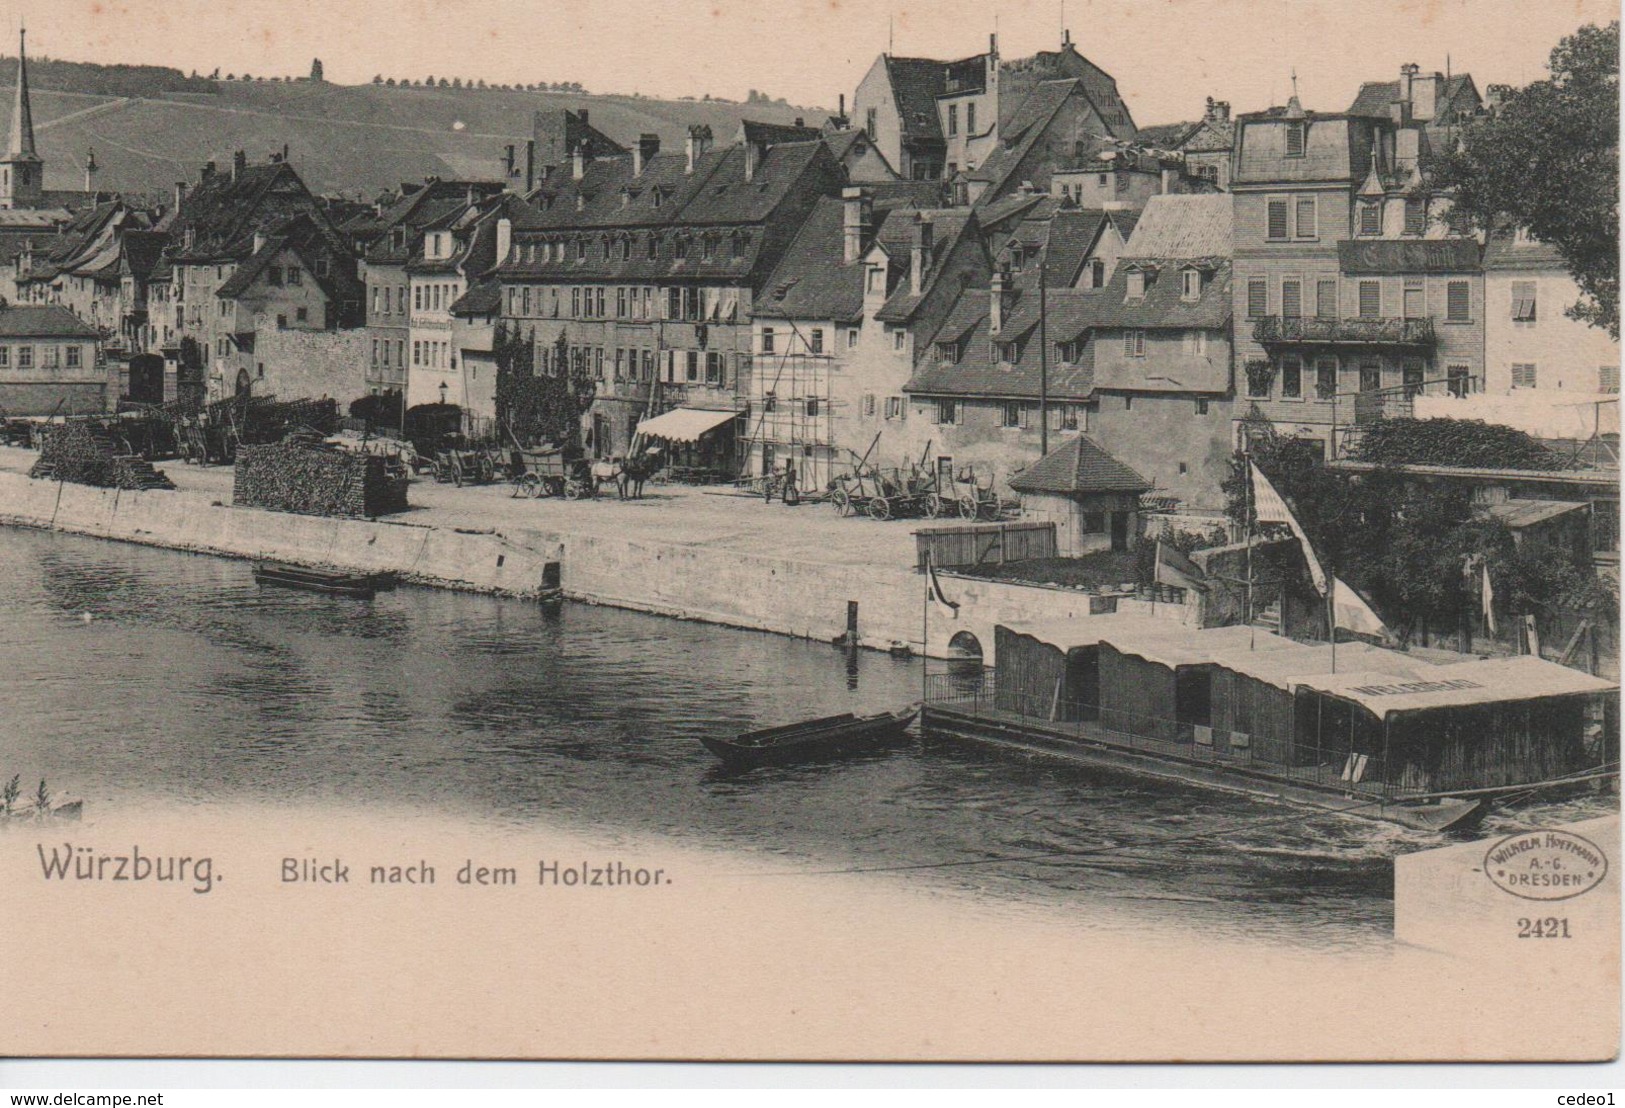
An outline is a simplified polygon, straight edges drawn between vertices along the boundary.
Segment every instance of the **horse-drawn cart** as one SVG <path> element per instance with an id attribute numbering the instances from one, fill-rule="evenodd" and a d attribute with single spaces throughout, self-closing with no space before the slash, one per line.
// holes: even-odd
<path id="1" fill-rule="evenodd" d="M 571 499 L 585 499 L 595 495 L 595 482 L 590 471 L 590 465 L 576 452 L 555 448 L 545 448 L 537 450 L 514 449 L 510 454 L 508 477 L 513 486 L 512 496 L 536 498 L 559 496 Z"/>

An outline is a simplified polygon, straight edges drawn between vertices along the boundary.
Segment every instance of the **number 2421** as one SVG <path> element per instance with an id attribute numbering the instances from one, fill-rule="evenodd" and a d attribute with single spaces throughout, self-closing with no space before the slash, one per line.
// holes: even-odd
<path id="1" fill-rule="evenodd" d="M 1518 938 L 1549 939 L 1561 938 L 1566 939 L 1570 937 L 1569 922 L 1567 918 L 1549 917 L 1541 919 L 1522 918 L 1518 920 Z"/>

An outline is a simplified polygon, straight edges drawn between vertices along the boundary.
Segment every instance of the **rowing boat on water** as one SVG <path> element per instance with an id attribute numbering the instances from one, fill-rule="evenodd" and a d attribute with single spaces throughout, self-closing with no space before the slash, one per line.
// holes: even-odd
<path id="1" fill-rule="evenodd" d="M 918 711 L 915 705 L 901 710 L 862 717 L 847 713 L 744 733 L 730 738 L 703 737 L 701 742 L 729 767 L 738 768 L 809 761 L 881 748 L 899 739 Z"/>
<path id="2" fill-rule="evenodd" d="M 395 575 L 390 573 L 368 574 L 306 567 L 277 563 L 264 562 L 255 564 L 253 572 L 257 583 L 364 599 L 371 598 L 378 590 L 395 588 Z"/>

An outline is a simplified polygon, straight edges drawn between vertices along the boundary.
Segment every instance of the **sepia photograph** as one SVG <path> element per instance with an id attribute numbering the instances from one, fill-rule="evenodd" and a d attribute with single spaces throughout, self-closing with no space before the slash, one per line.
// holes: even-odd
<path id="1" fill-rule="evenodd" d="M 746 1062 L 1609 1062 L 1620 1050 L 1619 18 L 1605 0 L 756 0 L 8 0 L 0 5 L 0 970 L 0 1053 L 14 1058 L 415 1059 Z"/>

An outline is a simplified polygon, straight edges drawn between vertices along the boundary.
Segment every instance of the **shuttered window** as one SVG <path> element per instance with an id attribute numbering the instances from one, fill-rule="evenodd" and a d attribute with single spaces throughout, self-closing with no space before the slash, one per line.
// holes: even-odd
<path id="1" fill-rule="evenodd" d="M 1516 322 L 1534 323 L 1537 317 L 1536 284 L 1532 281 L 1517 281 L 1512 283 L 1511 297 L 1512 303 L 1511 319 Z"/>
<path id="2" fill-rule="evenodd" d="M 1537 368 L 1535 363 L 1515 363 L 1511 366 L 1512 388 L 1537 388 Z"/>
<path id="3" fill-rule="evenodd" d="M 1427 220 L 1426 201 L 1418 199 L 1407 199 L 1405 203 L 1404 224 L 1404 234 L 1422 236 L 1426 232 Z"/>
<path id="4" fill-rule="evenodd" d="M 1600 366 L 1598 371 L 1599 383 L 1599 392 L 1603 393 L 1616 394 L 1620 392 L 1620 365 L 1615 364 Z"/>
<path id="5" fill-rule="evenodd" d="M 1293 278 L 1292 280 L 1283 280 L 1282 285 L 1281 314 L 1284 318 L 1299 318 L 1302 314 L 1302 282 Z"/>
<path id="6" fill-rule="evenodd" d="M 1287 125 L 1285 140 L 1285 151 L 1287 157 L 1302 157 L 1305 152 L 1306 125 L 1300 122 L 1294 122 Z"/>
<path id="7" fill-rule="evenodd" d="M 1324 279 L 1317 282 L 1317 298 L 1316 313 L 1319 318 L 1326 319 L 1338 319 L 1337 291 L 1337 281 L 1333 279 Z"/>
<path id="8" fill-rule="evenodd" d="M 1406 280 L 1403 292 L 1403 313 L 1405 319 L 1420 319 L 1426 315 L 1425 292 L 1424 285 L 1420 281 Z"/>
<path id="9" fill-rule="evenodd" d="M 1316 360 L 1316 398 L 1322 400 L 1332 400 L 1335 396 L 1337 385 L 1337 377 L 1338 363 L 1336 357 L 1322 357 Z"/>
<path id="10" fill-rule="evenodd" d="M 1124 335 L 1124 354 L 1128 357 L 1143 357 L 1145 353 L 1145 332 L 1141 330 L 1125 330 Z"/>
<path id="11" fill-rule="evenodd" d="M 1362 203 L 1359 209 L 1359 234 L 1366 236 L 1381 235 L 1381 211 L 1380 204 L 1376 202 Z"/>
<path id="12" fill-rule="evenodd" d="M 1362 318 L 1378 318 L 1381 314 L 1381 286 L 1379 281 L 1360 281 L 1359 286 L 1359 313 Z"/>
<path id="13" fill-rule="evenodd" d="M 1447 287 L 1447 320 L 1453 322 L 1465 322 L 1470 320 L 1470 287 L 1468 281 L 1449 281 Z"/>
<path id="14" fill-rule="evenodd" d="M 1267 202 L 1267 239 L 1272 240 L 1285 240 L 1289 238 L 1288 220 L 1289 216 L 1289 202 L 1285 199 L 1272 199 Z"/>
<path id="15" fill-rule="evenodd" d="M 1296 237 L 1303 239 L 1311 239 L 1317 237 L 1317 218 L 1316 199 L 1312 197 L 1300 197 L 1296 202 Z"/>
<path id="16" fill-rule="evenodd" d="M 1249 318 L 1254 319 L 1260 318 L 1268 314 L 1267 293 L 1267 281 L 1263 278 L 1252 278 L 1248 283 L 1247 313 Z"/>

